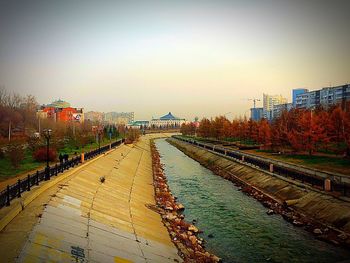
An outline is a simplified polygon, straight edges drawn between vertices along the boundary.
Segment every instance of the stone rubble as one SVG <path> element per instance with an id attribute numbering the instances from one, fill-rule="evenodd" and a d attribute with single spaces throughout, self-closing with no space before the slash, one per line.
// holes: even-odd
<path id="1" fill-rule="evenodd" d="M 204 240 L 197 236 L 200 231 L 197 227 L 189 223 L 184 220 L 184 215 L 180 213 L 186 208 L 181 204 L 176 202 L 176 198 L 172 194 L 167 184 L 167 180 L 163 172 L 163 168 L 160 162 L 160 158 L 159 153 L 156 148 L 154 142 L 151 143 L 151 148 L 153 164 L 153 170 L 155 193 L 155 197 L 158 208 L 158 211 L 161 215 L 164 224 L 167 228 L 173 242 L 177 247 L 179 251 L 179 255 L 185 260 L 183 261 L 192 263 L 196 262 L 201 263 L 222 262 L 220 258 L 206 251 L 203 244 Z"/>

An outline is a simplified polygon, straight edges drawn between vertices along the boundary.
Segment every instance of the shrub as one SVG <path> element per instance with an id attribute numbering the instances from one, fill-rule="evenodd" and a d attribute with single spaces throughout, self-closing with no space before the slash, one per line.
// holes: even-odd
<path id="1" fill-rule="evenodd" d="M 38 149 L 39 145 L 40 147 L 40 143 L 41 143 L 39 138 L 35 137 L 28 137 L 27 141 L 28 147 L 29 150 L 33 152 Z"/>
<path id="2" fill-rule="evenodd" d="M 140 131 L 135 129 L 131 129 L 127 131 L 125 142 L 126 144 L 136 142 L 140 136 Z"/>
<path id="3" fill-rule="evenodd" d="M 33 158 L 37 161 L 46 161 L 47 159 L 47 151 L 46 147 L 42 147 L 38 149 L 33 153 Z M 57 157 L 57 150 L 54 148 L 50 148 L 49 151 L 49 161 L 55 161 Z"/>
<path id="4" fill-rule="evenodd" d="M 13 167 L 16 169 L 19 167 L 21 162 L 24 158 L 24 152 L 23 145 L 20 143 L 15 142 L 7 145 L 6 153 Z"/>

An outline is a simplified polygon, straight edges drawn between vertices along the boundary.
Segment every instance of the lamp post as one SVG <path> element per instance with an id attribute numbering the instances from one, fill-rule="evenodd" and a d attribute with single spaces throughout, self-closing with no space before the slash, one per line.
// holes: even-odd
<path id="1" fill-rule="evenodd" d="M 100 145 L 101 141 L 102 127 L 99 127 L 98 130 L 98 141 L 99 151 L 99 155 L 101 152 Z"/>
<path id="2" fill-rule="evenodd" d="M 50 129 L 44 129 L 44 135 L 46 139 L 47 145 L 46 163 L 45 174 L 45 180 L 49 180 L 50 179 L 50 175 L 49 158 L 49 144 L 52 130 Z"/>

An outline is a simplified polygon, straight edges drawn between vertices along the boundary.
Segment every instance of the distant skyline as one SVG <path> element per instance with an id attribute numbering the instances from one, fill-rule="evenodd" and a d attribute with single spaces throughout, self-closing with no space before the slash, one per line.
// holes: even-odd
<path id="1" fill-rule="evenodd" d="M 71 1 L 38 0 L 34 1 L 0 0 L 0 85 L 11 91 L 34 95 L 40 104 L 49 103 L 60 98 L 88 111 L 135 111 L 135 119 L 149 119 L 171 112 L 180 117 L 191 119 L 195 117 L 211 117 L 229 112 L 229 118 L 249 113 L 249 108 L 253 105 L 249 98 L 262 98 L 262 93 L 280 94 L 290 101 L 292 88 L 307 88 L 311 90 L 350 83 L 350 36 L 349 32 L 350 24 L 350 1 L 326 1 L 320 0 L 298 1 L 247 0 L 227 1 Z"/>

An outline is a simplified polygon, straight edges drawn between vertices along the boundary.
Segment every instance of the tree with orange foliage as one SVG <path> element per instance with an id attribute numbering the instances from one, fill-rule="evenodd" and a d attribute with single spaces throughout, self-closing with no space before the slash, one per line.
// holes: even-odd
<path id="1" fill-rule="evenodd" d="M 337 147 L 337 151 L 341 151 L 341 143 L 345 141 L 345 112 L 340 108 L 342 107 L 337 106 L 331 111 L 330 118 L 330 124 L 331 122 L 329 134 L 330 135 L 330 139 L 336 143 Z"/>
<path id="2" fill-rule="evenodd" d="M 263 119 L 260 120 L 258 124 L 258 134 L 257 141 L 265 146 L 270 145 L 271 143 L 271 129 L 269 124 L 267 120 L 263 118 Z"/>
<path id="3" fill-rule="evenodd" d="M 200 137 L 208 138 L 210 137 L 211 125 L 211 121 L 209 119 L 205 118 L 203 118 L 200 122 L 199 127 L 197 132 Z"/>

